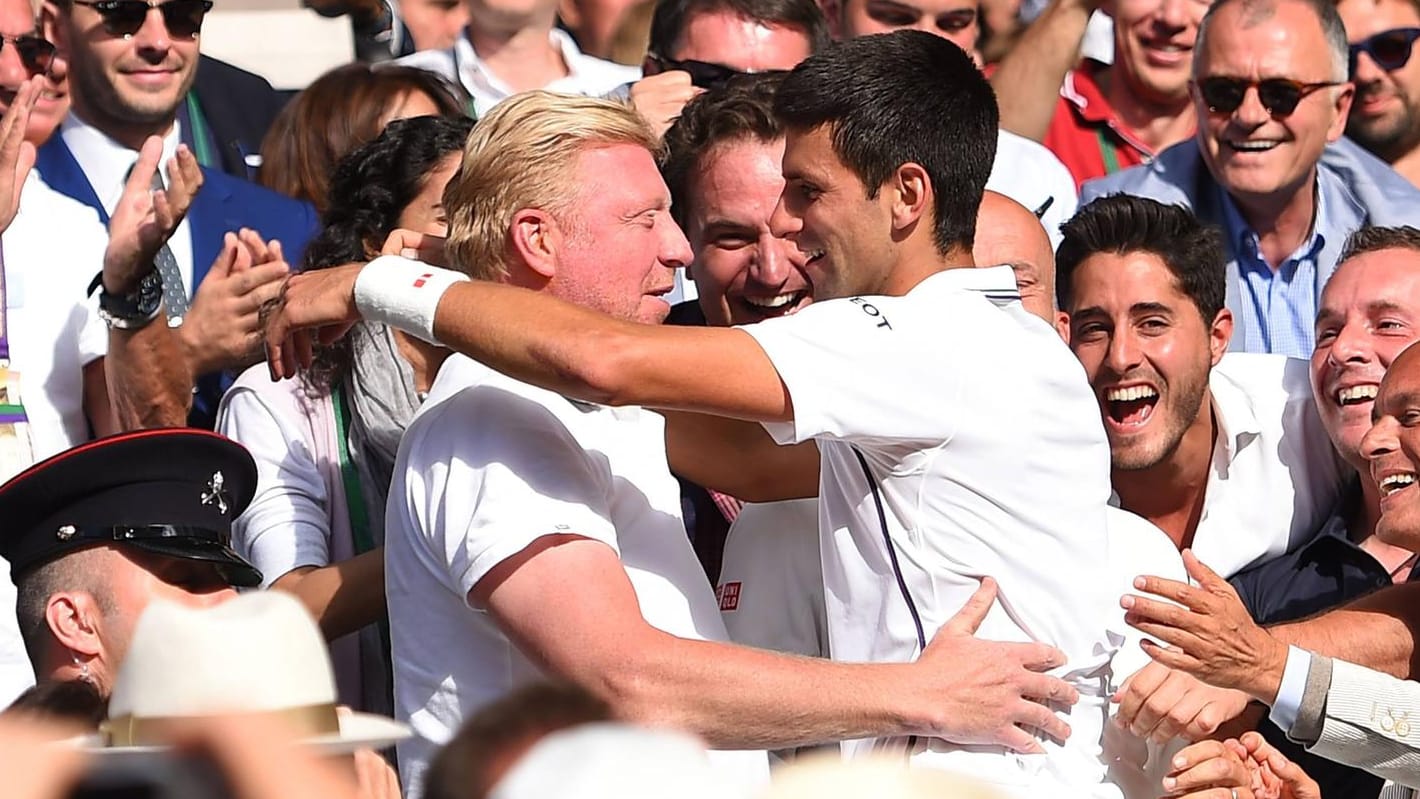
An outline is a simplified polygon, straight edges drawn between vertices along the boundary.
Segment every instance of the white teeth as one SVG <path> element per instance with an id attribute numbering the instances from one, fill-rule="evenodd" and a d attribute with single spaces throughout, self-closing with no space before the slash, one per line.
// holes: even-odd
<path id="1" fill-rule="evenodd" d="M 1158 392 L 1149 386 L 1130 386 L 1132 387 L 1110 389 L 1106 391 L 1106 401 L 1132 401 L 1159 396 Z"/>
<path id="2" fill-rule="evenodd" d="M 1230 147 L 1236 150 L 1247 152 L 1261 152 L 1269 150 L 1281 143 L 1274 140 L 1253 140 L 1251 141 L 1228 141 Z"/>
<path id="3" fill-rule="evenodd" d="M 744 301 L 749 304 L 757 307 L 769 309 L 776 309 L 788 305 L 800 296 L 800 292 L 793 292 L 766 298 L 743 297 Z"/>
<path id="4" fill-rule="evenodd" d="M 1379 486 L 1383 496 L 1388 496 L 1414 483 L 1417 476 L 1413 473 L 1399 473 L 1390 475 L 1382 479 Z"/>
<path id="5" fill-rule="evenodd" d="M 822 250 L 813 250 L 807 252 L 807 260 L 811 261 L 821 257 L 826 253 Z"/>
<path id="6" fill-rule="evenodd" d="M 1344 405 L 1367 400 L 1373 400 L 1377 396 L 1378 390 L 1378 386 L 1371 384 L 1365 384 L 1342 389 L 1337 392 L 1337 397 L 1338 403 Z"/>

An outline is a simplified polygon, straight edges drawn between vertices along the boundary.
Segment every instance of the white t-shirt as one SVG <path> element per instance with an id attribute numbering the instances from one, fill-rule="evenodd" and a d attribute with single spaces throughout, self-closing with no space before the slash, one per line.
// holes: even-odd
<path id="1" fill-rule="evenodd" d="M 101 270 L 108 235 L 94 211 L 48 187 L 34 171 L 30 173 L 22 190 L 20 208 L 3 237 L 5 292 L 11 365 L 20 375 L 20 393 L 26 412 L 36 462 L 88 440 L 89 433 L 83 393 L 83 367 L 107 353 L 107 328 L 97 316 L 97 300 L 87 296 L 88 285 Z M 35 681 L 15 620 L 15 589 L 6 564 L 0 563 L 0 680 L 0 709 Z M 14 475 L 0 474 L 0 482 Z"/>
<path id="2" fill-rule="evenodd" d="M 473 99 L 475 115 L 480 118 L 499 102 L 515 93 L 507 83 L 492 73 L 474 50 L 467 36 L 461 34 L 453 47 L 441 50 L 425 50 L 397 59 L 394 63 L 428 70 L 462 86 Z M 540 88 L 550 91 L 596 97 L 609 94 L 625 84 L 641 78 L 640 68 L 619 64 L 583 54 L 569 35 L 555 28 L 550 33 L 551 42 L 559 51 L 568 70 L 567 75 Z"/>
<path id="3" fill-rule="evenodd" d="M 731 640 L 742 645 L 815 657 L 830 657 L 819 546 L 817 498 L 777 502 L 745 504 L 727 533 L 717 591 L 722 616 Z"/>
<path id="4" fill-rule="evenodd" d="M 952 269 L 931 276 L 903 297 L 848 298 L 816 302 L 796 315 L 742 328 L 762 345 L 791 394 L 795 417 L 791 423 L 764 425 L 780 444 L 815 439 L 821 452 L 820 531 L 831 652 L 841 661 L 910 662 L 989 574 L 999 581 L 1001 598 L 978 631 L 984 639 L 1048 642 L 1064 651 L 1069 664 L 1057 672 L 1081 691 L 1081 701 L 1065 714 L 1074 732 L 1066 744 L 1042 740 L 1046 756 L 1017 756 L 997 747 L 958 747 L 941 740 L 922 741 L 913 751 L 913 764 L 942 766 L 982 777 L 1010 797 L 1118 796 L 1105 783 L 1099 747 L 1113 644 L 1106 630 L 1118 616 L 1108 582 L 1106 508 L 1109 497 L 1110 452 L 1095 399 L 1080 365 L 1050 326 L 1023 310 L 1009 267 Z M 860 741 L 844 744 L 849 754 L 903 742 Z"/>
<path id="5" fill-rule="evenodd" d="M 411 724 L 417 736 L 398 747 L 403 783 L 411 798 L 419 797 L 423 774 L 437 747 L 452 736 L 465 718 L 515 687 L 546 677 L 506 637 L 486 613 L 470 609 L 466 595 L 492 568 L 545 535 L 572 533 L 602 542 L 620 556 L 648 624 L 682 638 L 724 641 L 727 637 L 709 585 L 684 533 L 678 487 L 666 462 L 663 418 L 640 408 L 612 408 L 573 401 L 514 380 L 455 353 L 443 365 L 426 402 L 405 434 L 394 473 L 387 514 L 386 565 L 397 718 Z M 711 759 L 747 785 L 768 779 L 765 752 L 711 752 Z"/>
<path id="6" fill-rule="evenodd" d="M 1055 154 L 1041 144 L 1004 130 L 999 130 L 996 157 L 985 188 L 1007 196 L 1031 210 L 1045 209 L 1039 216 L 1053 247 L 1058 247 L 1062 239 L 1060 226 L 1074 215 L 1078 205 L 1078 196 L 1073 176 Z"/>
<path id="7" fill-rule="evenodd" d="M 1218 431 L 1201 514 L 1192 546 L 1200 560 L 1225 577 L 1292 550 L 1313 538 L 1330 514 L 1352 472 L 1335 451 L 1316 411 L 1307 361 L 1273 354 L 1227 353 L 1211 371 L 1209 382 Z"/>

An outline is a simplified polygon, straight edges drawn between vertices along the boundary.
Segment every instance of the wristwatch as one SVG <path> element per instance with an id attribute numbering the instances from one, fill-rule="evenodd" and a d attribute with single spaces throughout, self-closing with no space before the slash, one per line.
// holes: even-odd
<path id="1" fill-rule="evenodd" d="M 99 316 L 111 329 L 128 330 L 141 329 L 157 318 L 161 310 L 163 293 L 161 277 L 156 269 L 151 269 L 140 280 L 132 292 L 121 295 L 112 294 L 101 287 L 99 295 Z"/>

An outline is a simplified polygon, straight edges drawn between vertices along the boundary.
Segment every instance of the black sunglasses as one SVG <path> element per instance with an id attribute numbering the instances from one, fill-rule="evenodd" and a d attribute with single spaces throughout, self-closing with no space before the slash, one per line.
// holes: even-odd
<path id="1" fill-rule="evenodd" d="M 143 25 L 150 9 L 156 8 L 161 12 L 164 24 L 171 35 L 177 38 L 197 38 L 205 15 L 213 6 L 212 0 L 168 0 L 164 3 L 153 0 L 72 0 L 75 4 L 92 7 L 101 15 L 105 29 L 109 35 L 128 38 L 136 34 Z"/>
<path id="2" fill-rule="evenodd" d="M 675 70 L 687 72 L 691 78 L 692 85 L 706 89 L 722 89 L 729 81 L 746 73 L 721 64 L 696 60 L 674 60 L 650 53 L 650 58 L 666 70 Z"/>
<path id="3" fill-rule="evenodd" d="M 13 37 L 0 34 L 0 51 L 6 43 L 14 46 L 24 67 L 33 75 L 48 74 L 52 66 L 56 51 L 56 46 L 38 35 L 31 34 Z"/>
<path id="4" fill-rule="evenodd" d="M 1359 42 L 1349 46 L 1350 74 L 1355 75 L 1360 53 L 1365 52 L 1382 70 L 1391 71 L 1404 67 L 1411 57 L 1414 43 L 1420 36 L 1420 28 L 1411 27 L 1387 30 L 1373 35 Z"/>
<path id="5" fill-rule="evenodd" d="M 1307 83 L 1283 78 L 1271 78 L 1259 81 L 1220 76 L 1204 78 L 1195 82 L 1201 97 L 1211 112 L 1230 115 L 1241 106 L 1249 89 L 1256 87 L 1260 102 L 1273 118 L 1283 118 L 1293 113 L 1303 98 L 1320 89 L 1343 84 L 1335 81 Z"/>

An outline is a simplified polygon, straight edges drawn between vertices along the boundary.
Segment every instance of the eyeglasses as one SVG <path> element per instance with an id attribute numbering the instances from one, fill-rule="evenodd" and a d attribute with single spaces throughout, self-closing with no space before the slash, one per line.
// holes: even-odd
<path id="1" fill-rule="evenodd" d="M 0 34 L 0 51 L 7 44 L 11 44 L 16 50 L 23 65 L 32 75 L 43 74 L 48 74 L 52 66 L 56 51 L 56 46 L 38 35 L 31 34 L 13 37 Z"/>
<path id="2" fill-rule="evenodd" d="M 870 18 L 884 25 L 896 28 L 916 26 L 925 13 L 916 8 L 895 2 L 874 2 L 867 5 L 865 11 Z M 940 30 L 954 33 L 966 29 L 976 21 L 977 13 L 976 8 L 960 8 L 941 13 L 934 18 L 935 25 Z"/>
<path id="3" fill-rule="evenodd" d="M 749 75 L 766 75 L 782 73 L 786 70 L 764 70 L 752 72 L 738 70 L 722 64 L 695 60 L 674 60 L 649 52 L 648 57 L 666 70 L 677 70 L 687 72 L 691 78 L 692 85 L 709 90 L 715 90 L 723 88 L 734 79 Z"/>
<path id="4" fill-rule="evenodd" d="M 1349 61 L 1350 74 L 1354 76 L 1356 72 L 1360 53 L 1366 52 L 1381 69 L 1388 71 L 1396 70 L 1405 66 L 1411 58 L 1414 42 L 1420 38 L 1420 28 L 1394 28 L 1375 34 L 1349 47 Z"/>
<path id="5" fill-rule="evenodd" d="M 1222 114 L 1232 114 L 1241 106 L 1249 89 L 1256 88 L 1260 102 L 1272 117 L 1277 118 L 1286 117 L 1293 113 L 1303 98 L 1320 89 L 1343 84 L 1335 81 L 1307 83 L 1283 78 L 1271 78 L 1260 81 L 1218 76 L 1205 78 L 1195 82 L 1201 97 L 1211 112 Z"/>
<path id="6" fill-rule="evenodd" d="M 109 35 L 126 38 L 132 37 L 143 25 L 150 9 L 156 8 L 161 12 L 164 24 L 171 35 L 177 38 L 197 38 L 205 15 L 213 6 L 212 0 L 168 0 L 164 3 L 153 0 L 72 0 L 75 4 L 92 7 L 101 15 L 105 29 Z"/>

